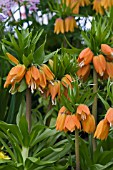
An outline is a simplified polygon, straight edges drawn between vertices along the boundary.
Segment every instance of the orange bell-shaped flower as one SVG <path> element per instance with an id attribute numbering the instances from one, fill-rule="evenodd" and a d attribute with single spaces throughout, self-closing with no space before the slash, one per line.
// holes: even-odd
<path id="1" fill-rule="evenodd" d="M 72 13 L 74 14 L 78 14 L 79 12 L 79 6 L 80 8 L 79 0 L 72 0 L 71 5 Z"/>
<path id="2" fill-rule="evenodd" d="M 67 109 L 63 106 L 62 107 L 59 111 L 58 116 L 56 122 L 56 130 L 63 131 L 64 129 L 64 125 L 67 114 L 66 113 Z"/>
<path id="3" fill-rule="evenodd" d="M 101 0 L 101 4 L 104 8 L 105 9 L 107 10 L 108 8 L 112 7 L 113 3 L 113 0 Z"/>
<path id="4" fill-rule="evenodd" d="M 87 79 L 90 73 L 90 64 L 89 64 L 87 65 L 86 65 L 82 67 L 78 70 L 76 74 L 77 74 L 78 77 L 84 81 Z"/>
<path id="5" fill-rule="evenodd" d="M 113 78 L 113 63 L 111 62 L 106 62 L 106 71 L 105 71 L 108 76 L 108 77 Z"/>
<path id="6" fill-rule="evenodd" d="M 64 20 L 60 18 L 57 18 L 55 22 L 54 31 L 54 33 L 59 34 L 60 33 L 64 34 L 65 30 L 64 25 Z"/>
<path id="7" fill-rule="evenodd" d="M 80 6 L 90 5 L 88 4 L 90 4 L 90 0 L 80 0 L 79 2 Z"/>
<path id="8" fill-rule="evenodd" d="M 4 87 L 5 88 L 9 86 L 11 83 L 12 88 L 10 90 L 11 92 L 13 88 L 14 89 L 15 88 L 15 84 L 20 82 L 24 76 L 26 71 L 26 69 L 24 65 L 19 64 L 17 65 L 10 70 L 7 77 L 5 82 Z"/>
<path id="9" fill-rule="evenodd" d="M 44 63 L 41 67 L 40 65 L 40 71 L 41 69 L 44 73 L 46 77 L 46 80 L 50 81 L 54 80 L 55 75 L 53 74 L 49 67 L 45 64 Z"/>
<path id="10" fill-rule="evenodd" d="M 111 56 L 109 55 L 113 56 L 113 47 L 112 49 L 109 45 L 105 44 L 101 44 L 101 51 L 106 55 Z"/>
<path id="11" fill-rule="evenodd" d="M 71 76 L 68 74 L 66 74 L 61 80 L 62 85 L 67 88 L 69 87 L 72 88 L 72 84 L 71 84 L 73 80 Z"/>
<path id="12" fill-rule="evenodd" d="M 106 61 L 104 56 L 100 54 L 101 55 L 95 56 L 93 58 L 93 64 L 96 71 L 100 76 L 103 76 L 106 69 Z"/>
<path id="13" fill-rule="evenodd" d="M 94 134 L 94 137 L 102 140 L 107 139 L 110 127 L 110 125 L 106 119 L 102 119 L 104 120 L 101 120 L 97 126 L 96 130 Z"/>
<path id="14" fill-rule="evenodd" d="M 68 130 L 72 132 L 77 128 L 77 129 L 81 129 L 81 125 L 76 115 L 75 114 L 73 115 L 67 115 L 65 121 L 64 126 L 64 130 L 67 131 Z"/>
<path id="15" fill-rule="evenodd" d="M 57 95 L 60 96 L 60 81 L 55 81 L 51 84 L 49 83 L 47 92 L 47 96 L 50 94 L 52 98 L 52 103 L 54 106 L 55 102 L 55 98 Z"/>
<path id="16" fill-rule="evenodd" d="M 83 104 L 80 104 L 77 108 L 77 109 L 76 113 L 80 121 L 83 120 L 85 120 L 86 119 L 89 114 L 90 116 L 90 111 L 87 105 Z"/>
<path id="17" fill-rule="evenodd" d="M 90 114 L 91 115 L 87 115 L 87 118 L 80 123 L 82 123 L 83 131 L 87 133 L 93 133 L 95 129 L 95 121 L 94 116 Z"/>
<path id="18" fill-rule="evenodd" d="M 93 10 L 95 10 L 97 14 L 98 13 L 101 15 L 105 14 L 104 13 L 104 12 L 103 8 L 101 4 L 102 0 L 94 0 L 93 3 Z"/>
<path id="19" fill-rule="evenodd" d="M 92 51 L 91 51 L 89 47 L 85 49 L 81 51 L 81 52 L 78 57 L 77 61 L 79 62 L 79 66 L 82 67 L 85 65 L 90 64 L 92 60 L 94 55 Z"/>
<path id="20" fill-rule="evenodd" d="M 109 123 L 109 124 L 113 126 L 113 108 L 110 107 L 107 112 L 105 116 L 105 118 Z"/>
<path id="21" fill-rule="evenodd" d="M 33 93 L 35 89 L 39 86 L 40 82 L 40 73 L 37 67 L 33 66 L 31 66 L 28 70 L 25 75 L 26 81 L 27 84 L 30 89 L 31 87 L 31 92 Z"/>
<path id="22" fill-rule="evenodd" d="M 67 32 L 71 31 L 69 32 L 74 32 L 74 28 L 76 27 L 77 29 L 77 25 L 75 20 L 74 17 L 70 16 L 66 18 L 65 17 L 64 23 L 65 21 L 65 31 Z"/>

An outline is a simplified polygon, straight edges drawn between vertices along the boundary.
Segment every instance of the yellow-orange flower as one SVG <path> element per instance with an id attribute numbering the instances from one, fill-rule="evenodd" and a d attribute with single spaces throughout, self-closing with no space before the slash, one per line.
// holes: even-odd
<path id="1" fill-rule="evenodd" d="M 60 81 L 55 81 L 51 84 L 49 83 L 47 92 L 47 96 L 50 94 L 52 98 L 52 104 L 55 104 L 55 99 L 56 95 L 60 96 Z"/>
<path id="2" fill-rule="evenodd" d="M 106 62 L 106 71 L 104 72 L 108 75 L 105 77 L 109 78 L 107 77 L 113 78 L 113 63 L 111 62 Z"/>
<path id="3" fill-rule="evenodd" d="M 91 51 L 89 47 L 85 48 L 87 49 L 82 50 L 78 57 L 77 61 L 79 62 L 79 66 L 82 67 L 85 65 L 89 64 L 92 60 L 94 55 L 92 51 Z"/>
<path id="4" fill-rule="evenodd" d="M 101 44 L 101 51 L 106 55 L 111 56 L 109 55 L 113 56 L 113 47 L 112 49 L 109 45 L 105 44 Z"/>
<path id="5" fill-rule="evenodd" d="M 88 64 L 80 68 L 77 72 L 77 76 L 84 81 L 87 79 L 90 73 L 90 64 Z"/>
<path id="6" fill-rule="evenodd" d="M 10 92 L 14 90 L 15 88 L 15 84 L 20 82 L 24 76 L 26 71 L 26 69 L 24 65 L 19 64 L 17 65 L 10 70 L 6 79 L 4 86 L 4 88 L 8 87 L 10 84 L 12 86 L 10 90 Z"/>
<path id="7" fill-rule="evenodd" d="M 40 74 L 40 82 L 39 86 L 44 89 L 46 87 L 47 83 L 45 73 L 41 70 L 39 70 Z"/>
<path id="8" fill-rule="evenodd" d="M 87 117 L 88 116 L 90 115 L 90 111 L 87 105 L 83 104 L 80 104 L 77 108 L 77 109 L 76 113 L 80 121 L 83 120 L 85 120 Z"/>
<path id="9" fill-rule="evenodd" d="M 60 33 L 64 34 L 65 30 L 64 25 L 64 20 L 60 18 L 57 18 L 55 22 L 54 31 L 54 33 L 59 34 Z"/>
<path id="10" fill-rule="evenodd" d="M 87 117 L 84 121 L 83 119 L 82 121 L 81 124 L 82 122 L 83 131 L 87 133 L 93 133 L 95 129 L 95 121 L 94 116 L 90 114 L 91 115 L 87 115 Z"/>
<path id="11" fill-rule="evenodd" d="M 71 76 L 68 74 L 66 74 L 61 80 L 62 85 L 67 88 L 69 87 L 72 88 L 72 84 L 71 84 L 73 80 Z"/>
<path id="12" fill-rule="evenodd" d="M 5 159 L 7 160 L 12 159 L 10 157 L 6 155 L 3 151 L 0 151 L 0 159 Z"/>
<path id="13" fill-rule="evenodd" d="M 97 14 L 98 13 L 101 15 L 105 14 L 104 13 L 103 6 L 102 8 L 101 2 L 104 0 L 94 0 L 93 3 L 93 10 L 95 10 Z"/>
<path id="14" fill-rule="evenodd" d="M 39 86 L 40 82 L 40 73 L 37 67 L 33 66 L 31 66 L 28 70 L 25 75 L 26 81 L 27 84 L 30 89 L 31 87 L 31 92 L 33 93 L 35 89 Z"/>
<path id="15" fill-rule="evenodd" d="M 74 28 L 76 27 L 77 29 L 77 25 L 75 20 L 74 17 L 70 16 L 66 18 L 65 17 L 64 23 L 65 21 L 65 31 L 67 32 L 71 31 L 69 32 L 74 32 Z"/>
<path id="16" fill-rule="evenodd" d="M 110 6 L 111 8 L 113 4 L 113 0 L 102 0 L 101 3 L 102 6 L 106 9 L 110 8 Z"/>
<path id="17" fill-rule="evenodd" d="M 113 108 L 110 107 L 107 112 L 105 116 L 105 118 L 109 123 L 109 124 L 113 126 Z"/>
<path id="18" fill-rule="evenodd" d="M 103 76 L 106 69 L 106 61 L 104 56 L 100 54 L 101 55 L 95 56 L 93 58 L 93 64 L 96 71 L 100 76 Z"/>
<path id="19" fill-rule="evenodd" d="M 40 65 L 40 71 L 41 69 L 44 73 L 46 77 L 46 80 L 50 81 L 54 80 L 55 75 L 53 74 L 49 67 L 45 64 L 44 63 L 41 67 Z"/>
<path id="20" fill-rule="evenodd" d="M 59 110 L 58 116 L 56 122 L 56 130 L 63 131 L 64 129 L 64 125 L 67 113 L 66 114 L 67 110 L 64 106 Z"/>
<path id="21" fill-rule="evenodd" d="M 79 13 L 79 9 L 80 3 L 79 5 L 79 0 L 72 0 L 71 5 L 71 7 L 73 14 L 78 14 Z"/>
<path id="22" fill-rule="evenodd" d="M 81 6 L 89 5 L 90 4 L 90 0 L 79 0 L 80 7 Z"/>
<path id="23" fill-rule="evenodd" d="M 67 131 L 68 130 L 72 132 L 77 128 L 77 129 L 81 129 L 81 125 L 76 115 L 74 114 L 72 115 L 67 115 L 65 121 L 64 126 L 64 130 Z"/>
<path id="24" fill-rule="evenodd" d="M 94 137 L 102 140 L 107 139 L 110 127 L 110 125 L 106 119 L 102 119 L 104 120 L 101 120 L 97 126 L 96 130 L 94 134 Z"/>
<path id="25" fill-rule="evenodd" d="M 6 54 L 11 61 L 15 64 L 17 64 L 15 65 L 19 64 L 19 62 L 12 54 L 8 53 L 6 53 Z"/>

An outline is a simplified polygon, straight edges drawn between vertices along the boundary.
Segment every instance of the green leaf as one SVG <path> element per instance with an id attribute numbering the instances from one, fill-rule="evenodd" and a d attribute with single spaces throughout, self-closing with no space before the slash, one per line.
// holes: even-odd
<path id="1" fill-rule="evenodd" d="M 24 115 L 22 115 L 21 119 L 20 117 L 19 128 L 23 137 L 23 145 L 26 147 L 30 146 L 29 145 L 30 140 L 29 136 L 28 127 L 27 121 Z"/>
<path id="2" fill-rule="evenodd" d="M 52 52 L 49 54 L 44 56 L 44 60 L 43 63 L 45 63 L 56 54 L 61 50 L 59 49 L 55 50 L 57 51 Z"/>
<path id="3" fill-rule="evenodd" d="M 18 92 L 23 92 L 26 88 L 27 90 L 27 85 L 25 79 L 21 79 L 23 80 L 21 81 L 19 87 L 18 88 Z"/>
<path id="4" fill-rule="evenodd" d="M 100 99 L 104 105 L 106 110 L 107 111 L 110 107 L 108 103 L 98 94 L 97 94 Z"/>
<path id="5" fill-rule="evenodd" d="M 35 51 L 33 56 L 35 64 L 38 64 L 39 65 L 43 63 L 45 54 L 44 49 L 46 41 L 46 39 L 43 44 Z"/>

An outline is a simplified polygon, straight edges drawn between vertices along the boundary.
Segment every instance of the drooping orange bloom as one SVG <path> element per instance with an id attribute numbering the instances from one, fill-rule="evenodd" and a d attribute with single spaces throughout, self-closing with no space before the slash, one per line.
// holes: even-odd
<path id="1" fill-rule="evenodd" d="M 71 5 L 71 7 L 73 14 L 78 14 L 79 12 L 79 6 L 80 8 L 79 0 L 72 0 Z"/>
<path id="2" fill-rule="evenodd" d="M 107 139 L 110 127 L 110 125 L 106 119 L 102 119 L 104 120 L 101 120 L 97 126 L 96 130 L 94 134 L 94 137 L 102 140 Z"/>
<path id="3" fill-rule="evenodd" d="M 54 80 L 55 75 L 54 75 L 50 69 L 46 64 L 42 64 L 42 66 L 40 66 L 40 71 L 41 69 L 44 73 L 46 77 L 46 80 L 50 81 Z"/>
<path id="4" fill-rule="evenodd" d="M 61 18 L 57 18 L 55 22 L 54 31 L 54 33 L 59 34 L 60 33 L 64 34 L 65 30 L 64 25 L 64 20 Z"/>
<path id="5" fill-rule="evenodd" d="M 16 83 L 19 83 L 23 78 L 25 74 L 26 70 L 25 66 L 20 64 L 17 65 L 10 70 L 6 79 L 4 86 L 4 88 L 8 87 L 10 84 L 12 86 L 10 90 L 11 93 L 15 88 Z"/>
<path id="6" fill-rule="evenodd" d="M 94 0 L 93 3 L 93 10 L 95 10 L 97 14 L 98 13 L 101 15 L 105 14 L 104 13 L 103 6 L 102 8 L 101 2 L 104 0 Z"/>
<path id="7" fill-rule="evenodd" d="M 88 114 L 86 119 L 81 121 L 83 129 L 84 132 L 89 133 L 93 133 L 95 129 L 95 121 L 94 116 L 90 114 L 89 116 Z"/>
<path id="8" fill-rule="evenodd" d="M 6 54 L 11 61 L 15 64 L 17 64 L 15 65 L 19 64 L 19 62 L 12 54 L 8 53 L 6 53 Z"/>
<path id="9" fill-rule="evenodd" d="M 109 124 L 113 126 L 113 108 L 110 107 L 107 112 L 105 116 L 105 118 L 109 123 Z"/>
<path id="10" fill-rule="evenodd" d="M 90 111 L 87 105 L 83 104 L 80 104 L 77 108 L 77 109 L 76 113 L 80 121 L 83 120 L 84 121 L 87 117 L 88 116 L 90 115 Z"/>
<path id="11" fill-rule="evenodd" d="M 73 132 L 77 127 L 77 129 L 81 129 L 81 125 L 76 115 L 74 114 L 72 115 L 67 115 L 65 121 L 64 125 L 64 129 L 65 131 L 70 130 L 68 131 Z"/>
<path id="12" fill-rule="evenodd" d="M 92 60 L 94 55 L 92 51 L 91 51 L 89 47 L 85 48 L 87 49 L 82 50 L 78 57 L 77 61 L 79 62 L 79 66 L 82 67 L 85 65 L 90 64 Z"/>
<path id="13" fill-rule="evenodd" d="M 73 80 L 71 76 L 68 74 L 66 74 L 61 80 L 62 85 L 67 88 L 69 87 L 72 88 L 72 84 L 71 84 Z"/>
<path id="14" fill-rule="evenodd" d="M 51 84 L 52 83 L 49 83 L 47 92 L 47 96 L 50 94 L 52 98 L 52 103 L 54 106 L 55 102 L 55 98 L 57 95 L 60 96 L 60 81 L 55 81 Z"/>
<path id="15" fill-rule="evenodd" d="M 106 62 L 106 68 L 105 72 L 106 74 L 106 78 L 111 77 L 109 78 L 113 78 L 113 63 L 111 62 Z"/>
<path id="16" fill-rule="evenodd" d="M 93 58 L 93 64 L 96 71 L 100 76 L 103 76 L 106 69 L 106 61 L 104 56 L 100 54 L 101 55 L 95 56 Z"/>
<path id="17" fill-rule="evenodd" d="M 108 8 L 112 7 L 113 3 L 113 0 L 102 0 L 101 3 L 101 4 L 104 8 L 105 9 L 107 10 Z"/>
<path id="18" fill-rule="evenodd" d="M 77 76 L 84 81 L 87 79 L 90 73 L 90 64 L 88 64 L 80 68 L 77 72 Z"/>
<path id="19" fill-rule="evenodd" d="M 64 125 L 67 114 L 67 110 L 66 107 L 63 106 L 59 111 L 58 116 L 56 122 L 56 130 L 63 131 L 64 129 Z"/>
<path id="20" fill-rule="evenodd" d="M 105 44 L 101 44 L 101 50 L 104 54 L 109 56 L 113 56 L 113 47 L 112 49 L 109 45 Z"/>
<path id="21" fill-rule="evenodd" d="M 45 73 L 41 70 L 39 70 L 40 74 L 40 82 L 39 86 L 44 89 L 46 87 L 47 83 Z"/>
<path id="22" fill-rule="evenodd" d="M 74 32 L 74 28 L 76 27 L 77 29 L 77 25 L 74 17 L 70 16 L 66 18 L 65 17 L 64 23 L 65 21 L 65 31 L 67 32 L 71 31 L 69 32 Z"/>
<path id="23" fill-rule="evenodd" d="M 79 5 L 82 6 L 89 5 L 90 4 L 90 0 L 79 0 Z"/>
<path id="24" fill-rule="evenodd" d="M 28 70 L 25 75 L 26 81 L 27 84 L 30 89 L 31 87 L 31 92 L 33 93 L 35 89 L 39 86 L 40 82 L 40 73 L 37 67 L 33 66 L 31 66 Z"/>

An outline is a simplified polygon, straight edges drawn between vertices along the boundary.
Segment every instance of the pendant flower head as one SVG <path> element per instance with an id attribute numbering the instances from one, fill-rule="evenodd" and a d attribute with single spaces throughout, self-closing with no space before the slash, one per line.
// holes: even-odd
<path id="1" fill-rule="evenodd" d="M 101 50 L 104 54 L 109 56 L 113 56 L 113 47 L 112 49 L 109 45 L 105 44 L 101 44 Z"/>
<path id="2" fill-rule="evenodd" d="M 20 64 L 17 65 L 10 70 L 6 79 L 4 86 L 4 88 L 8 87 L 10 84 L 12 86 L 10 90 L 11 93 L 15 88 L 16 83 L 19 83 L 21 81 L 25 74 L 26 70 L 25 66 Z"/>
<path id="3" fill-rule="evenodd" d="M 102 140 L 107 139 L 110 127 L 110 125 L 106 119 L 102 119 L 104 120 L 101 120 L 97 126 L 96 130 L 94 134 L 94 138 L 97 138 Z"/>
<path id="4" fill-rule="evenodd" d="M 11 61 L 15 64 L 17 64 L 15 65 L 19 64 L 19 61 L 12 55 L 13 54 L 7 53 L 6 54 L 10 60 Z"/>
<path id="5" fill-rule="evenodd" d="M 77 29 L 77 25 L 75 20 L 74 17 L 70 16 L 66 18 L 65 19 L 64 23 L 65 21 L 65 31 L 67 32 L 71 31 L 69 32 L 74 32 L 74 28 L 76 27 Z"/>
<path id="6" fill-rule="evenodd" d="M 80 104 L 77 108 L 77 109 L 76 113 L 80 121 L 83 120 L 85 120 L 87 117 L 88 116 L 90 115 L 90 111 L 87 105 L 83 104 Z"/>
<path id="7" fill-rule="evenodd" d="M 25 75 L 26 81 L 27 84 L 30 89 L 31 87 L 31 92 L 33 93 L 35 89 L 39 86 L 40 82 L 40 73 L 38 69 L 34 66 L 31 66 L 28 70 Z"/>
<path id="8" fill-rule="evenodd" d="M 105 14 L 104 13 L 103 6 L 102 8 L 101 2 L 104 0 L 94 0 L 93 3 L 93 10 L 95 10 L 97 14 L 98 13 L 101 15 Z"/>
<path id="9" fill-rule="evenodd" d="M 87 79 L 90 73 L 90 64 L 86 65 L 80 68 L 79 69 L 77 72 L 77 76 L 84 81 Z"/>
<path id="10" fill-rule="evenodd" d="M 81 6 L 89 5 L 90 4 L 90 0 L 80 0 L 79 5 L 80 3 L 80 7 Z"/>
<path id="11" fill-rule="evenodd" d="M 80 8 L 79 0 L 72 0 L 71 5 L 71 7 L 73 14 L 78 14 L 79 12 L 79 6 Z"/>
<path id="12" fill-rule="evenodd" d="M 93 64 L 96 71 L 100 76 L 103 76 L 106 69 L 106 61 L 104 56 L 100 54 L 101 55 L 95 56 L 93 58 Z"/>
<path id="13" fill-rule="evenodd" d="M 113 3 L 113 1 L 111 0 L 102 0 L 101 3 L 101 4 L 104 8 L 105 9 L 107 10 L 108 8 L 112 7 Z"/>
<path id="14" fill-rule="evenodd" d="M 46 80 L 50 81 L 54 80 L 55 75 L 53 74 L 49 67 L 45 64 L 44 63 L 41 67 L 40 65 L 40 70 L 43 71 L 46 77 Z"/>
<path id="15" fill-rule="evenodd" d="M 57 18 L 55 22 L 54 31 L 54 33 L 59 34 L 60 33 L 64 34 L 65 30 L 64 25 L 64 20 L 61 18 Z"/>
<path id="16" fill-rule="evenodd" d="M 110 107 L 107 112 L 105 116 L 105 118 L 109 123 L 112 127 L 113 125 L 113 108 Z"/>
<path id="17" fill-rule="evenodd" d="M 92 60 L 94 55 L 92 51 L 91 51 L 89 47 L 85 48 L 87 49 L 82 50 L 78 57 L 77 61 L 78 61 L 80 67 L 83 67 L 85 65 L 90 64 Z"/>
<path id="18" fill-rule="evenodd" d="M 83 131 L 87 133 L 93 133 L 95 129 L 95 121 L 94 116 L 90 114 L 91 115 L 88 115 L 86 119 L 81 121 L 82 125 Z"/>
<path id="19" fill-rule="evenodd" d="M 111 77 L 109 78 L 113 78 L 113 63 L 111 62 L 106 62 L 106 67 L 105 74 L 106 78 Z"/>
<path id="20" fill-rule="evenodd" d="M 55 102 L 55 98 L 57 95 L 57 93 L 59 97 L 60 95 L 60 81 L 55 81 L 52 83 L 53 84 L 49 83 L 47 92 L 47 96 L 50 94 L 52 98 L 52 103 L 54 106 Z"/>

